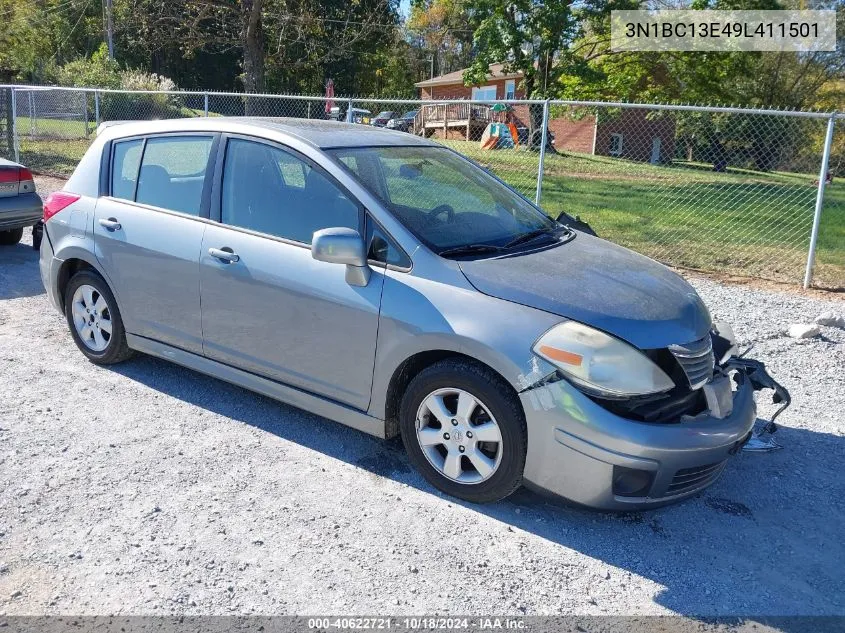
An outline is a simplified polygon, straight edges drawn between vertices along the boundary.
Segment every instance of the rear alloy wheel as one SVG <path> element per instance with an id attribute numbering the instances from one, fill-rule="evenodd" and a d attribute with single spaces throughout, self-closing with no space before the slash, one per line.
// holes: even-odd
<path id="1" fill-rule="evenodd" d="M 113 332 L 113 325 L 110 309 L 103 295 L 93 286 L 83 284 L 78 287 L 74 293 L 71 304 L 71 311 L 76 332 L 82 342 L 89 350 L 99 353 L 104 352 L 107 348 Z"/>
<path id="2" fill-rule="evenodd" d="M 18 228 L 16 229 L 6 230 L 0 231 L 0 245 L 14 245 L 20 242 L 22 238 L 23 234 L 23 228 Z"/>
<path id="3" fill-rule="evenodd" d="M 98 364 L 110 364 L 122 361 L 133 355 L 127 345 L 122 321 L 113 295 L 104 280 L 97 274 L 89 270 L 84 270 L 74 275 L 68 283 L 65 298 L 65 313 L 73 337 L 79 349 L 92 361 Z"/>
<path id="4" fill-rule="evenodd" d="M 447 494 L 473 502 L 487 502 L 502 499 L 517 489 L 521 483 L 525 460 L 527 438 L 523 412 L 519 402 L 509 385 L 489 368 L 468 360 L 448 359 L 426 368 L 411 381 L 403 397 L 400 413 L 400 429 L 405 447 L 413 464 L 430 483 Z"/>

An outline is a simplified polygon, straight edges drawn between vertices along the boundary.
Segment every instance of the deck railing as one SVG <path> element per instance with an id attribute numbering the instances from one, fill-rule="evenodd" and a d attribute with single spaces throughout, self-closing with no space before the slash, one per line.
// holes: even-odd
<path id="1" fill-rule="evenodd" d="M 461 122 L 465 124 L 470 121 L 484 123 L 491 121 L 491 109 L 488 105 L 455 102 L 441 104 L 423 105 L 415 120 L 415 129 L 419 129 L 433 123 L 441 124 Z"/>

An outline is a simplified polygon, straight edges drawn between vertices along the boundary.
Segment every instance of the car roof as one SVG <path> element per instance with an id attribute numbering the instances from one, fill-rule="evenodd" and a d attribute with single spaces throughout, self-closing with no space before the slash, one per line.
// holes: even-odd
<path id="1" fill-rule="evenodd" d="M 160 133 L 208 131 L 250 134 L 273 140 L 285 140 L 281 137 L 292 137 L 321 149 L 376 146 L 441 146 L 434 142 L 408 133 L 363 125 L 328 120 L 310 119 L 255 117 L 198 117 L 194 118 L 127 122 L 110 126 L 102 131 L 111 138 Z"/>

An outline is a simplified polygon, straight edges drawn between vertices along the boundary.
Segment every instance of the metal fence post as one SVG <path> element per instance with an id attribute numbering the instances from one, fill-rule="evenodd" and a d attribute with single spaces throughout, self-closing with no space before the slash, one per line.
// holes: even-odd
<path id="1" fill-rule="evenodd" d="M 12 102 L 14 98 L 13 89 L 4 87 L 3 90 L 5 94 L 3 99 L 4 105 L 4 112 L 2 113 L 6 120 L 5 132 L 6 142 L 7 158 L 13 157 L 15 141 L 14 136 L 14 128 L 13 119 L 14 119 Z"/>
<path id="2" fill-rule="evenodd" d="M 346 118 L 346 122 L 350 122 L 349 123 L 353 122 L 352 113 L 353 102 L 351 98 L 349 99 L 348 100 L 348 104 Z"/>
<path id="3" fill-rule="evenodd" d="M 549 107 L 549 99 L 546 99 L 543 108 L 543 117 L 541 143 L 536 189 L 535 204 L 539 207 L 541 200 L 545 153 L 548 141 L 547 137 L 548 133 Z"/>
<path id="4" fill-rule="evenodd" d="M 17 121 L 16 92 L 15 88 L 11 88 L 11 120 L 14 156 L 15 162 L 20 163 L 19 148 L 19 140 L 17 134 Z"/>
<path id="5" fill-rule="evenodd" d="M 100 123 L 100 107 L 99 90 L 94 92 L 95 116 L 95 122 L 98 127 Z"/>
<path id="6" fill-rule="evenodd" d="M 35 134 L 35 123 L 34 100 L 34 96 L 32 91 L 27 92 L 28 100 L 27 98 L 28 103 L 30 124 L 30 135 L 33 139 Z"/>
<path id="7" fill-rule="evenodd" d="M 829 117 L 823 152 L 816 199 L 813 222 L 810 239 L 809 249 L 803 286 L 804 289 L 808 289 L 812 282 L 813 270 L 815 259 L 820 221 L 823 206 L 825 189 L 828 173 L 831 149 L 835 125 L 836 114 L 834 113 Z"/>
<path id="8" fill-rule="evenodd" d="M 209 116 L 209 96 L 208 92 L 204 92 L 204 116 L 207 117 Z"/>
<path id="9" fill-rule="evenodd" d="M 86 138 L 90 135 L 89 124 L 89 119 L 87 109 L 87 96 L 84 91 L 82 94 L 82 113 L 84 120 L 85 130 L 85 134 Z"/>

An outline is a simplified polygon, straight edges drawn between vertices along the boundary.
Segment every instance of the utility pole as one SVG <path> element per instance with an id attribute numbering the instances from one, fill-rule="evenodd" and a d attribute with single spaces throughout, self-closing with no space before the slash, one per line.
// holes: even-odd
<path id="1" fill-rule="evenodd" d="M 104 7 L 106 22 L 106 32 L 108 55 L 108 60 L 114 60 L 113 31 L 113 9 L 112 0 L 104 0 Z"/>
<path id="2" fill-rule="evenodd" d="M 428 60 L 430 63 L 430 79 L 433 79 L 434 75 L 434 56 L 430 56 Z"/>

